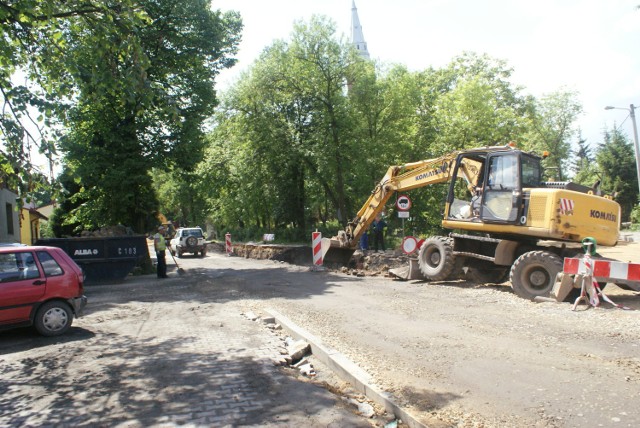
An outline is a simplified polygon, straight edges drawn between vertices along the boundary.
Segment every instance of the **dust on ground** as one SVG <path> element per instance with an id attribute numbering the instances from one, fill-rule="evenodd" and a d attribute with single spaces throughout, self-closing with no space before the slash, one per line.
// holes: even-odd
<path id="1" fill-rule="evenodd" d="M 361 268 L 312 274 L 304 267 L 289 266 L 286 278 L 261 272 L 262 288 L 247 287 L 242 297 L 257 311 L 273 307 L 324 341 L 327 346 L 346 355 L 371 375 L 379 387 L 393 395 L 397 401 L 433 426 L 480 427 L 516 427 L 639 426 L 640 418 L 636 403 L 640 396 L 640 333 L 637 328 L 640 293 L 621 289 L 611 283 L 604 290 L 614 301 L 633 309 L 628 311 L 618 309 L 606 303 L 597 308 L 581 305 L 573 312 L 569 303 L 536 303 L 519 298 L 511 291 L 509 284 L 489 285 L 462 280 L 445 282 L 397 281 L 385 276 L 386 269 L 404 262 L 403 257 L 389 252 L 365 255 Z M 601 255 L 624 261 L 640 262 L 640 243 L 623 241 L 613 248 L 599 248 Z M 261 266 L 267 262 L 232 259 L 225 264 L 246 263 Z"/>

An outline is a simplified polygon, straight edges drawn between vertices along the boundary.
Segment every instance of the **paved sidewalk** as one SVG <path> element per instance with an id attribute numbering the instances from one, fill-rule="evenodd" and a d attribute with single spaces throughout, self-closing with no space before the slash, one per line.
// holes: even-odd
<path id="1" fill-rule="evenodd" d="M 62 427 L 95 426 L 142 427 L 205 426 L 370 427 L 371 423 L 353 412 L 342 400 L 321 387 L 290 375 L 273 363 L 280 355 L 281 337 L 271 332 L 261 323 L 242 316 L 242 300 L 232 300 L 216 291 L 214 284 L 206 278 L 189 274 L 181 276 L 173 269 L 166 280 L 158 280 L 155 275 L 129 278 L 123 284 L 91 286 L 85 290 L 90 300 L 86 316 L 76 320 L 70 333 L 60 338 L 43 338 L 28 330 L 14 330 L 0 333 L 0 426 L 51 426 Z"/>

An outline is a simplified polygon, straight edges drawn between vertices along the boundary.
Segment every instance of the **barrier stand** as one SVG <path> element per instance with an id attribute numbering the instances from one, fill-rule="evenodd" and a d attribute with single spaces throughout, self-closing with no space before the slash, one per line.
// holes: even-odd
<path id="1" fill-rule="evenodd" d="M 575 311 L 579 303 L 583 300 L 588 304 L 590 304 L 595 307 L 599 306 L 599 302 L 598 293 L 599 287 L 593 278 L 593 267 L 591 257 L 587 248 L 587 252 L 584 256 L 584 262 L 583 267 L 576 276 L 576 280 L 581 282 L 581 289 L 580 296 L 575 301 L 572 310 Z M 590 242 L 587 246 L 591 246 Z"/>
<path id="2" fill-rule="evenodd" d="M 594 243 L 582 241 L 586 247 L 586 251 L 583 259 L 584 265 L 583 263 L 584 268 L 580 268 L 575 280 L 581 281 L 581 290 L 580 295 L 575 301 L 573 307 L 573 311 L 575 311 L 580 301 L 584 300 L 593 307 L 597 307 L 601 304 L 601 299 L 617 308 L 625 310 L 631 310 L 630 308 L 619 304 L 617 304 L 604 294 L 593 275 L 593 271 L 594 263 L 590 254 L 590 247 Z"/>
<path id="3" fill-rule="evenodd" d="M 322 234 L 317 231 L 312 233 L 312 243 L 313 261 L 313 265 L 312 270 L 319 271 L 324 270 L 323 266 L 322 247 Z"/>
<path id="4" fill-rule="evenodd" d="M 231 235 L 230 233 L 226 233 L 225 236 L 225 249 L 227 256 L 231 256 L 233 253 L 233 251 L 231 239 Z"/>

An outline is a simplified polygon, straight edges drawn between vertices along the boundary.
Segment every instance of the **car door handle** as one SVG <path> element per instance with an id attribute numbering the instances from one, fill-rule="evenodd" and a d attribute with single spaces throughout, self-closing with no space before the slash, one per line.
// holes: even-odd
<path id="1" fill-rule="evenodd" d="M 42 285 L 46 284 L 46 281 L 44 280 L 35 280 L 33 283 L 33 285 Z"/>

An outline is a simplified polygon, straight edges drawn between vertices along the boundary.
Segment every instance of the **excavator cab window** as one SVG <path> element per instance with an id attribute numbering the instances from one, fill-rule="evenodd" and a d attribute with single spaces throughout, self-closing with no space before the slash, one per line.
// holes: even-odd
<path id="1" fill-rule="evenodd" d="M 481 221 L 493 222 L 516 223 L 519 218 L 519 208 L 521 204 L 520 165 L 521 154 L 517 152 L 508 152 L 504 153 L 495 153 L 488 156 L 486 164 L 485 181 L 480 212 Z"/>
<path id="2" fill-rule="evenodd" d="M 523 154 L 521 155 L 522 163 L 522 188 L 537 188 L 541 187 L 542 179 L 542 170 L 539 159 L 534 157 Z"/>
<path id="3" fill-rule="evenodd" d="M 482 181 L 483 181 L 484 168 L 486 153 L 461 154 L 457 159 L 455 169 L 452 176 L 448 198 L 449 207 L 448 214 L 448 218 L 457 220 L 472 221 L 479 221 L 479 213 Z"/>

